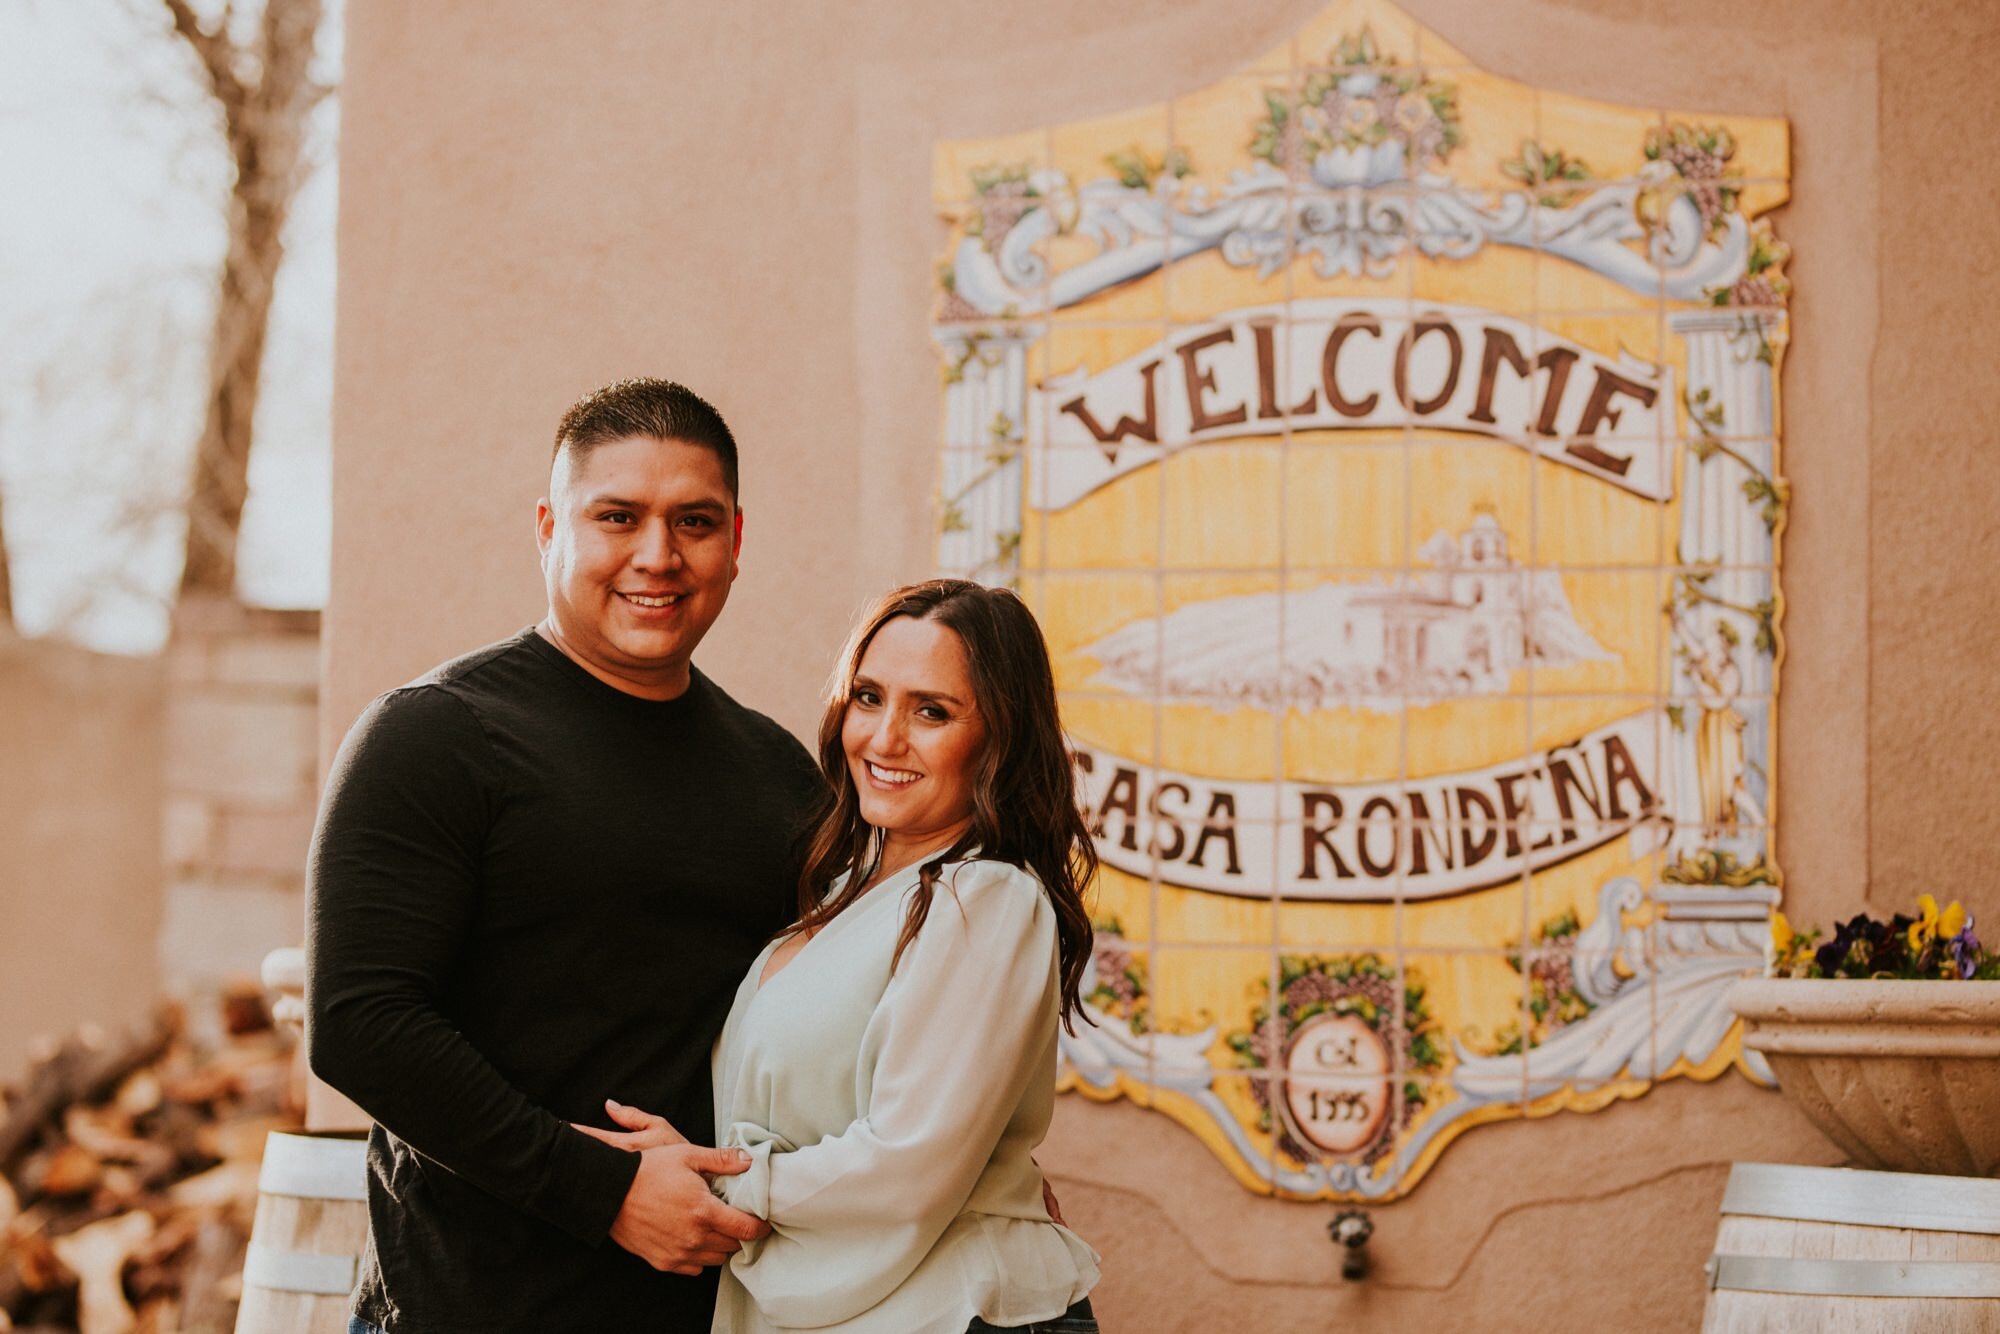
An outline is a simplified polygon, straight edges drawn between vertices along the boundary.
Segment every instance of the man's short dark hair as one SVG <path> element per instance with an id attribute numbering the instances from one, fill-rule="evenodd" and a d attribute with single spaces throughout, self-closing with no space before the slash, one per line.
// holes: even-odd
<path id="1" fill-rule="evenodd" d="M 732 499 L 738 492 L 737 447 L 727 423 L 712 405 L 681 384 L 657 378 L 643 377 L 617 381 L 599 388 L 576 403 L 564 414 L 557 428 L 552 461 L 567 449 L 576 463 L 599 445 L 634 436 L 677 441 L 708 449 L 717 455 Z"/>

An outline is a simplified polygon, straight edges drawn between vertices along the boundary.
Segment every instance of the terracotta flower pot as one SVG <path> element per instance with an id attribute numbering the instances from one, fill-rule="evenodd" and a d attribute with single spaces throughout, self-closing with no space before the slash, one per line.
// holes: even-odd
<path id="1" fill-rule="evenodd" d="M 1745 1021 L 1744 1046 L 1765 1056 L 1784 1096 L 1862 1167 L 1965 1176 L 2000 1175 L 2000 981 L 1748 979 L 1733 986 L 1727 1000 Z"/>

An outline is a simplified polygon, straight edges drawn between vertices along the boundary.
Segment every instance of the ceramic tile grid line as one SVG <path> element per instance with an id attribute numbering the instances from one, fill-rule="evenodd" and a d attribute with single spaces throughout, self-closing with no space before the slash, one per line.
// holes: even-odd
<path id="1" fill-rule="evenodd" d="M 1278 680 L 1284 679 L 1286 636 L 1285 596 L 1289 586 L 1289 567 L 1287 481 L 1291 472 L 1292 431 L 1289 413 L 1281 419 L 1277 481 L 1278 536 L 1277 611 Z M 1273 823 L 1273 895 L 1268 916 L 1269 945 L 1266 964 L 1265 1003 L 1268 1014 L 1275 1017 L 1280 1001 L 1282 938 L 1278 891 L 1283 873 L 1281 856 L 1282 820 Z M 1282 784 L 1285 773 L 1285 744 L 1287 713 L 1281 700 L 1273 710 L 1274 783 Z M 1295 91 L 1301 79 L 1299 42 L 1295 31 L 1287 40 L 1287 98 Z M 1270 1195 L 1278 1193 L 1279 1157 L 1274 1139 L 1261 1166 Z M 1288 334 L 1292 324 L 1296 258 L 1285 265 L 1283 303 Z M 1292 194 L 1296 187 L 1296 175 L 1287 175 L 1286 202 L 1287 228 L 1295 226 Z M 1295 402 L 1290 395 L 1293 358 L 1287 357 L 1280 374 L 1286 392 L 1281 402 Z M 1266 1099 L 1273 1109 L 1286 1094 L 1283 1084 L 1274 1081 L 1266 1085 Z M 1273 812 L 1282 811 L 1274 796 Z"/>
<path id="2" fill-rule="evenodd" d="M 1288 637 L 1287 601 L 1290 589 L 1289 506 L 1286 493 L 1291 471 L 1292 428 L 1289 412 L 1280 421 L 1277 509 L 1278 537 L 1275 610 L 1276 616 L 1277 680 L 1286 680 Z M 1269 951 L 1266 1004 L 1274 1017 L 1280 1004 L 1282 936 L 1278 892 L 1282 882 L 1282 821 L 1273 822 L 1272 899 L 1268 916 Z M 1271 738 L 1272 744 L 1273 813 L 1283 813 L 1279 797 L 1287 770 L 1286 743 L 1288 711 L 1283 699 L 1273 701 Z M 1283 309 L 1288 345 L 1293 324 L 1297 258 L 1294 252 L 1284 267 Z M 1294 98 L 1302 77 L 1297 36 L 1290 41 L 1288 101 Z M 1277 375 L 1282 385 L 1280 404 L 1296 403 L 1291 380 L 1296 357 L 1287 356 Z M 1296 227 L 1297 174 L 1288 170 L 1285 197 L 1287 230 Z M 1275 1194 L 1278 1179 L 1278 1154 L 1274 1143 L 1263 1165 Z M 1273 1105 L 1288 1095 L 1282 1084 L 1267 1092 Z M 1271 1057 L 1282 1073 L 1282 1060 L 1274 1050 Z"/>
<path id="3" fill-rule="evenodd" d="M 1528 966 L 1528 955 L 1533 939 L 1532 914 L 1532 871 L 1525 869 L 1520 873 L 1518 886 L 1520 909 L 1519 945 L 1518 950 L 1520 960 L 1516 1021 L 1523 1036 L 1522 1050 L 1520 1102 L 1525 1105 L 1529 1098 L 1529 1073 L 1526 1058 L 1531 1030 L 1532 971 Z"/>
<path id="4" fill-rule="evenodd" d="M 1555 563 L 1524 566 L 1515 572 L 1516 577 L 1532 572 L 1584 575 L 1636 574 L 1658 572 L 1668 575 L 1689 571 L 1775 576 L 1778 567 L 1768 564 L 1678 564 L 1674 562 L 1625 562 L 1598 564 Z M 1401 564 L 1360 565 L 1299 563 L 1289 567 L 1293 574 L 1312 576 L 1333 576 L 1357 579 L 1402 573 Z M 1189 576 L 1251 577 L 1272 574 L 1271 567 L 1224 565 L 1164 566 L 1164 572 L 1176 577 Z M 1045 559 L 1038 573 L 1059 578 L 1070 576 L 1094 577 L 1117 571 L 1109 567 L 1080 565 L 1048 565 Z M 1301 451 L 1325 447 L 1301 442 L 1297 446 Z M 1361 448 L 1378 449 L 1382 446 L 1368 445 Z"/>
<path id="5" fill-rule="evenodd" d="M 1398 856 L 1393 885 L 1395 950 L 1393 968 L 1395 983 L 1392 989 L 1394 1033 L 1406 1032 L 1408 969 L 1406 952 L 1409 930 L 1404 860 Z M 1415 418 L 1406 408 L 1403 430 L 1403 512 L 1401 526 L 1401 585 L 1408 588 L 1413 577 L 1415 506 Z M 1410 760 L 1411 700 L 1406 688 L 1399 703 L 1397 784 L 1406 791 L 1410 783 Z M 1421 253 L 1412 247 L 1400 268 L 1404 275 L 1404 328 L 1414 330 L 1416 275 Z M 1397 1072 L 1391 1088 L 1392 1108 L 1403 1098 L 1402 1043 L 1391 1043 L 1392 1067 Z M 1392 1128 L 1392 1139 L 1401 1139 L 1400 1133 Z"/>
<path id="6" fill-rule="evenodd" d="M 1120 687 L 1100 687 L 1085 684 L 1061 689 L 1062 697 L 1067 700 L 1144 704 L 1148 707 L 1172 705 L 1210 703 L 1236 705 L 1239 701 L 1233 696 L 1162 690 L 1157 694 L 1136 694 Z M 1614 700 L 1657 701 L 1663 693 L 1651 687 L 1620 690 L 1593 688 L 1540 690 L 1535 697 L 1545 701 L 1581 702 Z M 1457 702 L 1469 698 L 1501 702 L 1525 702 L 1526 694 L 1519 692 L 1475 696 L 1412 694 L 1392 698 L 1424 706 Z M 1746 693 L 1735 697 L 1739 706 L 1767 704 L 1776 697 L 1771 693 Z M 1687 703 L 1693 696 L 1666 693 L 1663 698 L 1669 703 Z"/>
<path id="7" fill-rule="evenodd" d="M 1527 1054 L 1531 1038 L 1532 969 L 1528 966 L 1526 953 L 1532 941 L 1532 884 L 1526 869 L 1521 872 L 1517 937 L 1522 955 L 1516 1004 L 1516 1025 L 1522 1036 L 1519 1101 L 1525 1108 L 1529 1093 Z M 1529 318 L 1536 345 L 1537 364 L 1546 336 L 1542 318 L 1543 250 L 1540 228 L 1536 229 L 1530 251 Z M 1543 547 L 1539 505 L 1543 481 L 1539 445 L 1531 445 L 1530 462 L 1531 479 L 1528 494 L 1529 562 L 1537 560 Z M 1522 751 L 1524 758 L 1533 756 L 1536 672 L 1532 653 L 1527 656 L 1524 692 Z M 1545 145 L 1542 93 L 1538 90 L 1532 95 L 1533 117 L 1537 146 Z M 1529 398 L 1531 410 L 1539 413 L 1549 385 L 1531 378 Z"/>
<path id="8" fill-rule="evenodd" d="M 1165 558 L 1168 528 L 1166 467 L 1162 458 L 1155 487 L 1155 516 L 1153 588 L 1154 646 L 1152 668 L 1151 745 L 1149 789 L 1156 792 L 1164 753 L 1164 703 L 1166 589 Z M 1147 887 L 1149 956 L 1158 969 L 1162 878 L 1158 841 L 1149 838 Z M 1160 271 L 1160 346 L 1167 346 L 1171 338 L 1174 307 L 1172 286 L 1174 269 L 1169 248 L 1164 249 Z M 1170 154 L 1179 143 L 1177 99 L 1169 98 L 1166 105 L 1167 145 Z M 1157 1044 L 1149 1043 L 1146 1048 L 1146 1080 L 1150 1098 L 1157 1093 Z"/>
<path id="9" fill-rule="evenodd" d="M 1684 449 L 1675 448 L 1683 437 L 1678 404 L 1670 403 L 1655 418 L 1656 456 L 1667 473 L 1667 494 L 1674 495 L 1675 472 L 1687 457 Z M 1668 694 L 1672 688 L 1670 633 L 1662 622 L 1670 613 L 1662 610 L 1656 650 L 1654 718 L 1664 720 Z M 1655 269 L 1658 281 L 1654 346 L 1662 368 L 1668 363 L 1670 331 L 1666 272 L 1656 257 Z M 1667 520 L 1671 502 L 1655 504 L 1656 526 L 1655 553 L 1664 570 L 1678 560 L 1678 553 L 1667 545 L 1673 535 Z M 1649 982 L 1648 1069 L 1650 1078 L 1658 1079 L 1659 1069 L 1657 1058 L 1659 1026 L 1658 986 Z M 1650 900 L 1660 886 L 1664 859 L 1663 845 L 1652 850 L 1646 892 Z M 1668 751 L 1664 736 L 1655 746 L 1656 764 L 1663 764 Z M 1657 130 L 1664 136 L 1670 118 L 1663 107 L 1658 113 Z M 1655 782 L 1664 793 L 1664 777 L 1656 768 Z M 1657 923 L 1649 921 L 1647 931 L 1652 933 Z M 1687 392 L 1683 374 L 1681 392 Z M 1674 446 L 1666 439 L 1671 432 Z M 1679 491 L 1685 505 L 1684 489 Z"/>
<path id="10" fill-rule="evenodd" d="M 1279 619 L 1278 680 L 1287 679 L 1287 597 L 1298 575 L 1309 570 L 1292 562 L 1289 497 L 1283 493 L 1293 473 L 1290 456 L 1297 444 L 1289 415 L 1282 420 L 1280 484 L 1280 527 L 1277 612 Z M 1391 989 L 1391 1032 L 1402 1033 L 1407 1025 L 1407 982 L 1410 963 L 1405 869 L 1399 857 L 1388 886 L 1391 916 L 1388 962 L 1394 983 Z M 1396 432 L 1401 497 L 1398 548 L 1394 564 L 1369 571 L 1379 577 L 1385 568 L 1403 587 L 1411 581 L 1415 496 L 1414 473 L 1415 424 L 1407 410 Z M 1396 760 L 1392 777 L 1399 787 L 1407 787 L 1410 775 L 1410 697 L 1399 689 L 1396 698 Z M 1416 312 L 1415 289 L 1419 254 L 1411 249 L 1397 261 L 1394 272 L 1401 302 L 1404 327 L 1412 327 Z M 1399 1122 L 1405 1082 L 1410 1073 L 1400 1042 L 1389 1042 L 1391 1116 Z M 1292 707 L 1280 700 L 1275 707 L 1279 720 L 1274 775 L 1280 786 L 1288 780 L 1291 769 L 1285 724 Z M 1295 254 L 1286 267 L 1287 286 L 1286 315 L 1288 328 L 1296 327 L 1293 307 L 1299 299 L 1295 277 L 1301 258 Z M 1283 916 L 1275 907 L 1272 916 L 1274 979 L 1285 953 L 1300 952 L 1283 944 Z M 1287 217 L 1298 219 L 1297 201 L 1322 192 L 1302 189 L 1296 169 L 1288 179 Z M 1296 402 L 1296 388 L 1289 382 L 1295 359 L 1287 357 L 1282 402 Z M 1349 955 L 1365 951 L 1343 944 L 1339 952 Z M 1417 193 L 1406 177 L 1400 192 Z"/>
<path id="11" fill-rule="evenodd" d="M 1526 965 L 1527 953 L 1535 939 L 1533 861 L 1523 872 L 1522 913 L 1520 936 L 1523 963 L 1521 1029 L 1524 1037 L 1531 1032 L 1532 977 Z M 1649 304 L 1653 327 L 1652 351 L 1657 366 L 1668 364 L 1666 279 L 1657 257 L 1652 265 L 1656 283 Z M 1531 656 L 1526 666 L 1526 753 L 1531 759 L 1535 752 L 1535 726 L 1538 701 L 1556 697 L 1541 688 L 1542 670 Z M 1539 571 L 1545 548 L 1541 500 L 1546 481 L 1545 468 L 1536 467 L 1530 493 L 1531 559 Z M 1675 461 L 1666 451 L 1669 423 L 1674 421 L 1675 405 L 1669 403 L 1654 419 L 1655 456 L 1670 473 Z M 1666 562 L 1667 502 L 1655 502 L 1652 507 L 1654 569 Z M 1647 1068 L 1657 1074 L 1657 989 L 1648 986 Z M 1541 269 L 1546 255 L 1538 235 L 1534 255 L 1536 280 L 1532 287 L 1534 323 L 1539 333 L 1543 325 Z M 1656 661 L 1650 702 L 1656 717 L 1662 716 L 1663 694 L 1669 684 Z M 1528 1105 L 1531 1088 L 1524 1040 L 1522 1075 L 1522 1103 Z M 1542 143 L 1542 95 L 1536 94 L 1537 141 Z M 1638 311 L 1605 312 L 1606 321 L 1632 319 Z M 1655 126 L 1663 132 L 1667 121 L 1664 112 L 1655 112 Z M 1532 456 L 1535 463 L 1542 462 L 1542 451 L 1536 447 Z M 1656 634 L 1655 657 L 1662 651 Z M 1660 782 L 1657 772 L 1653 776 L 1656 789 Z"/>
<path id="12" fill-rule="evenodd" d="M 1155 573 L 1157 587 L 1153 661 L 1153 757 L 1156 778 L 1165 753 L 1166 588 L 1168 577 L 1168 467 L 1163 459 L 1157 492 L 1159 505 Z M 1273 848 L 1271 898 L 1267 899 L 1267 937 L 1263 947 L 1265 1007 L 1274 1015 L 1280 998 L 1280 945 L 1276 901 L 1281 823 L 1274 821 L 1270 832 Z M 1277 477 L 1278 539 L 1277 658 L 1281 676 L 1284 661 L 1286 564 L 1284 487 L 1289 468 L 1289 420 L 1281 423 Z M 1163 300 L 1162 346 L 1170 343 L 1178 310 L 1173 292 L 1176 265 L 1169 263 L 1162 268 Z M 1157 959 L 1162 879 L 1157 844 L 1149 848 L 1151 921 Z M 1283 781 L 1283 709 L 1274 711 L 1271 724 L 1274 786 Z M 1274 1147 L 1254 1169 L 1269 1194 L 1277 1192 L 1277 1155 Z M 1289 328 L 1294 278 L 1293 263 L 1284 265 L 1280 301 Z M 1283 1095 L 1278 1068 L 1264 1069 L 1266 1100 L 1274 1106 Z M 1288 68 L 1282 77 L 1289 92 L 1298 80 L 1296 38 L 1288 39 Z M 1178 117 L 1181 98 L 1168 103 L 1169 144 L 1179 144 Z M 1213 575 L 1218 568 L 1206 565 L 1192 570 L 1174 569 L 1176 575 Z M 1237 943 L 1208 942 L 1215 950 L 1243 948 Z M 1234 1067 L 1212 1066 L 1217 1075 L 1239 1073 Z M 1268 568 L 1246 568 L 1244 575 L 1268 575 Z M 1287 216 L 1294 186 L 1289 177 L 1286 186 Z M 1289 381 L 1289 365 L 1280 371 Z"/>
<path id="13" fill-rule="evenodd" d="M 1685 456 L 1680 450 L 1670 453 L 1669 433 L 1677 445 L 1682 436 L 1678 404 L 1670 403 L 1655 417 L 1656 457 L 1667 472 L 1668 496 L 1674 495 L 1674 474 Z M 1655 272 L 1659 284 L 1655 297 L 1654 348 L 1663 368 L 1670 353 L 1666 272 L 1656 257 Z M 1658 1050 L 1660 1018 L 1657 970 L 1648 970 L 1647 1068 L 1650 1081 L 1659 1078 Z M 1656 528 L 1655 553 L 1663 568 L 1679 557 L 1668 549 L 1670 501 L 1655 504 Z M 1672 688 L 1671 673 L 1666 661 L 1668 635 L 1661 633 L 1659 651 L 1663 659 L 1655 676 L 1656 696 L 1653 704 L 1656 719 L 1665 717 L 1666 693 Z M 1650 901 L 1659 886 L 1663 851 L 1657 847 L 1649 855 L 1647 897 Z M 1669 119 L 1663 108 L 1658 112 L 1657 131 L 1664 135 Z M 1655 755 L 1662 758 L 1667 754 L 1665 744 L 1655 744 Z M 1664 792 L 1662 777 L 1656 770 L 1655 781 Z M 1650 936 L 1657 924 L 1650 921 L 1645 928 Z M 1682 393 L 1686 392 L 1683 374 Z"/>

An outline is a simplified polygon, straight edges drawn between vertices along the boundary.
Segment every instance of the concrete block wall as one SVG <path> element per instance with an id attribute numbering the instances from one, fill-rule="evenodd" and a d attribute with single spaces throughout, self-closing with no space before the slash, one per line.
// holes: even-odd
<path id="1" fill-rule="evenodd" d="M 302 940 L 304 867 L 316 807 L 319 613 L 254 609 L 221 602 L 183 602 L 168 651 L 162 837 L 164 912 L 158 947 L 162 983 L 168 990 L 199 997 L 235 979 L 254 978 L 267 951 Z"/>

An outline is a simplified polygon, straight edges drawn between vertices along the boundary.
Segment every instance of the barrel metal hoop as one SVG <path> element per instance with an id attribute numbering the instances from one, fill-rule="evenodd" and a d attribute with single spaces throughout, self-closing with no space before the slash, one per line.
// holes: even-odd
<path id="1" fill-rule="evenodd" d="M 358 1139 L 274 1133 L 268 1136 L 259 1178 L 259 1190 L 267 1195 L 359 1202 L 367 1198 L 366 1142 Z"/>
<path id="2" fill-rule="evenodd" d="M 293 1251 L 264 1246 L 253 1242 L 247 1249 L 243 1272 L 243 1284 L 270 1290 L 332 1296 L 344 1296 L 351 1292 L 355 1284 L 357 1269 L 356 1257 Z"/>
<path id="3" fill-rule="evenodd" d="M 1974 1299 L 2000 1298 L 2000 1263 L 1839 1260 L 1724 1254 L 1715 1254 L 1710 1259 L 1710 1288 L 1809 1296 Z"/>
<path id="4" fill-rule="evenodd" d="M 1887 1228 L 2000 1235 L 2000 1181 L 1906 1173 L 1739 1162 L 1732 1169 L 1721 1208 L 1723 1214 Z"/>

